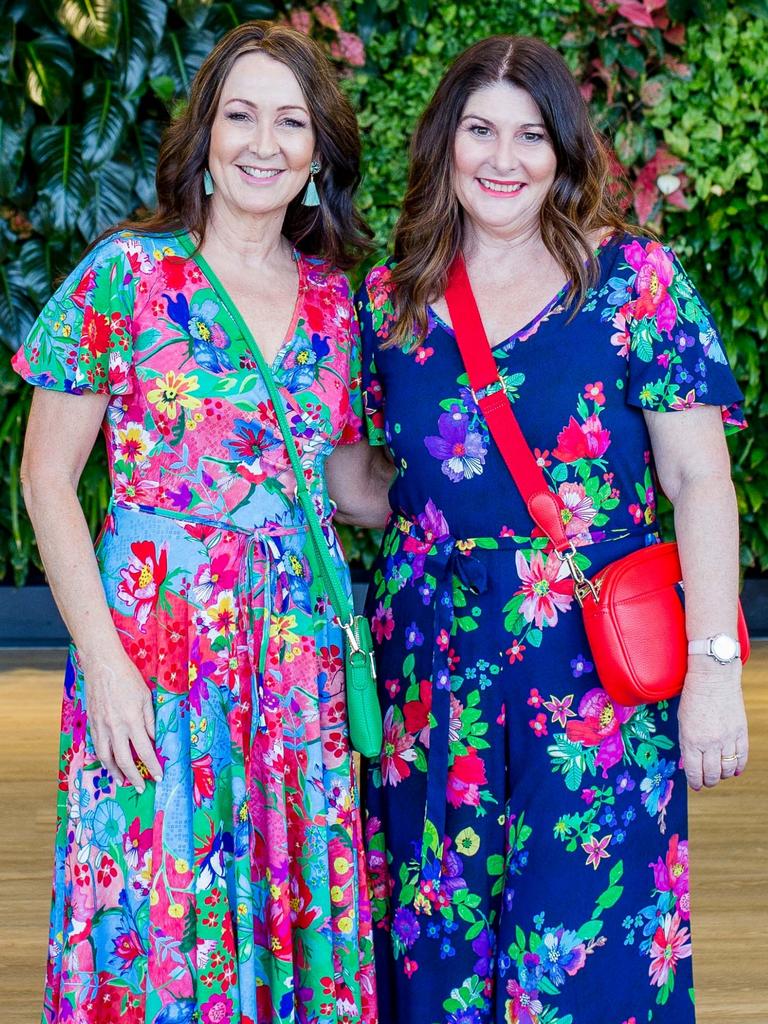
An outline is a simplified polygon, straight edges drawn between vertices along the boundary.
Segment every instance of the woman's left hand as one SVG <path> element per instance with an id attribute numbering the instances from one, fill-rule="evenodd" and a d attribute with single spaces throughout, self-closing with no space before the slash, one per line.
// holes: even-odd
<path id="1" fill-rule="evenodd" d="M 741 663 L 738 659 L 729 665 L 701 664 L 713 660 L 694 655 L 690 660 L 678 712 L 682 758 L 688 783 L 693 790 L 714 786 L 722 779 L 741 774 L 744 770 L 748 759 L 748 729 L 741 685 Z"/>

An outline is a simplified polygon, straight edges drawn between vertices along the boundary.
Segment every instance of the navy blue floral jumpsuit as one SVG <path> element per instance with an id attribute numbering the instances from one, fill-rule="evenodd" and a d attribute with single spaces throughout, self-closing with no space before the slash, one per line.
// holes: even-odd
<path id="1" fill-rule="evenodd" d="M 367 606 L 376 642 L 385 732 L 383 757 L 369 768 L 367 784 L 367 849 L 375 908 L 380 1019 L 396 1024 L 688 1024 L 694 1021 L 685 779 L 680 763 L 675 702 L 636 707 L 618 706 L 599 687 L 569 576 L 532 525 L 471 394 L 451 329 L 430 311 L 428 337 L 407 351 L 385 345 L 394 321 L 389 267 L 381 264 L 370 273 L 359 297 L 369 438 L 389 447 L 398 472 L 389 495 L 393 511 L 374 570 Z M 697 404 L 722 405 L 725 427 L 741 427 L 740 395 L 710 315 L 673 253 L 658 242 L 618 235 L 599 250 L 600 279 L 570 322 L 560 292 L 530 324 L 493 350 L 520 423 L 549 483 L 567 507 L 567 527 L 587 575 L 658 538 L 653 460 L 642 410 L 679 413 Z"/>

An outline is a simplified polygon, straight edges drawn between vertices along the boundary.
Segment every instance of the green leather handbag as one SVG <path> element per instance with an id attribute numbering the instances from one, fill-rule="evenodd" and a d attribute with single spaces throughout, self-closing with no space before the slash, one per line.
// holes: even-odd
<path id="1" fill-rule="evenodd" d="M 303 510 L 310 536 L 306 554 L 316 580 L 322 581 L 345 636 L 345 678 L 349 732 L 352 748 L 367 758 L 376 758 L 381 754 L 383 738 L 382 716 L 376 688 L 376 673 L 372 636 L 368 620 L 363 616 L 355 615 L 351 599 L 347 595 L 330 552 L 329 545 L 307 487 L 297 447 L 289 425 L 283 401 L 272 374 L 251 332 L 236 307 L 230 304 L 229 310 L 240 328 L 261 374 L 273 405 L 297 484 L 297 499 Z M 213 270 L 199 252 L 194 255 L 205 271 L 208 278 L 226 296 L 225 291 Z M 187 250 L 193 252 L 194 246 L 188 241 Z"/>

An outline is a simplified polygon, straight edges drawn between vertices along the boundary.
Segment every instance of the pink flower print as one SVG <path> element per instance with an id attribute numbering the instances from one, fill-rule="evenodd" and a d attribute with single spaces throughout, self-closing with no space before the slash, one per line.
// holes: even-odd
<path id="1" fill-rule="evenodd" d="M 564 504 L 561 514 L 567 535 L 570 539 L 590 540 L 588 533 L 589 527 L 597 513 L 592 500 L 587 494 L 582 484 L 565 482 L 559 486 L 558 493 Z"/>
<path id="2" fill-rule="evenodd" d="M 633 316 L 639 320 L 647 317 L 655 320 L 659 333 L 665 332 L 670 335 L 677 319 L 677 308 L 668 291 L 674 276 L 674 265 L 670 257 L 658 242 L 649 242 L 644 249 L 637 239 L 623 249 L 627 262 L 638 272 L 634 285 L 638 297 L 630 305 Z"/>
<path id="3" fill-rule="evenodd" d="M 624 744 L 620 728 L 634 714 L 635 708 L 616 704 L 602 688 L 593 688 L 586 693 L 579 704 L 578 712 L 582 720 L 569 721 L 566 726 L 566 736 L 571 740 L 589 746 L 599 746 L 595 764 L 602 768 L 603 778 L 607 778 L 607 769 L 620 762 L 624 754 Z"/>
<path id="4" fill-rule="evenodd" d="M 507 1015 L 507 1019 L 515 1024 L 538 1024 L 539 1016 L 543 1011 L 544 1007 L 539 999 L 537 990 L 526 990 L 516 980 L 512 979 L 507 982 L 507 992 L 512 998 L 506 1002 L 505 1008 Z"/>
<path id="5" fill-rule="evenodd" d="M 617 312 L 613 318 L 612 325 L 616 330 L 610 339 L 611 345 L 617 348 L 617 356 L 621 357 L 628 358 L 631 344 L 631 337 L 629 333 L 626 319 L 623 313 Z"/>
<path id="6" fill-rule="evenodd" d="M 549 450 L 541 450 L 538 448 L 534 448 L 533 452 L 537 465 L 541 468 L 547 468 L 551 466 L 553 462 L 549 458 L 550 453 Z"/>
<path id="7" fill-rule="evenodd" d="M 610 855 L 607 850 L 613 835 L 609 834 L 600 839 L 593 835 L 588 842 L 581 844 L 582 848 L 587 854 L 586 865 L 591 866 L 596 870 L 603 859 L 607 859 Z"/>
<path id="8" fill-rule="evenodd" d="M 692 952 L 689 930 L 683 926 L 678 913 L 664 915 L 664 919 L 655 932 L 650 950 L 651 962 L 649 969 L 651 983 L 661 988 L 667 983 L 670 972 L 674 975 L 679 960 L 689 958 Z"/>
<path id="9" fill-rule="evenodd" d="M 231 1021 L 234 1008 L 232 1000 L 221 994 L 214 994 L 202 1005 L 202 1018 L 203 1024 L 227 1024 Z"/>
<path id="10" fill-rule="evenodd" d="M 518 661 L 523 661 L 523 657 L 526 647 L 519 639 L 514 638 L 510 647 L 506 649 L 505 653 L 507 654 L 509 662 L 511 665 Z"/>
<path id="11" fill-rule="evenodd" d="M 529 721 L 529 726 L 537 737 L 540 738 L 548 735 L 547 722 L 547 716 L 543 713 L 538 713 L 535 718 Z"/>
<path id="12" fill-rule="evenodd" d="M 596 381 L 596 382 L 586 384 L 584 391 L 584 395 L 586 399 L 594 401 L 597 405 L 602 406 L 605 404 L 605 398 L 603 390 L 603 381 Z"/>
<path id="13" fill-rule="evenodd" d="M 371 628 L 377 643 L 380 644 L 385 640 L 391 639 L 395 625 L 392 608 L 384 608 L 383 603 L 379 602 L 375 613 L 371 623 Z"/>
<path id="14" fill-rule="evenodd" d="M 571 694 L 562 699 L 560 699 L 551 694 L 549 700 L 543 702 L 543 707 L 551 713 L 552 718 L 552 722 L 557 724 L 564 728 L 569 718 L 576 716 L 576 712 L 573 711 L 571 706 L 575 696 Z"/>
<path id="15" fill-rule="evenodd" d="M 419 365 L 424 365 L 429 358 L 434 354 L 434 347 L 421 345 L 415 350 L 414 357 L 416 361 Z"/>
<path id="16" fill-rule="evenodd" d="M 552 453 L 554 457 L 565 463 L 571 463 L 583 459 L 596 459 L 601 457 L 610 445 L 610 432 L 602 427 L 599 416 L 594 413 L 581 424 L 571 415 L 568 425 L 558 434 L 558 444 Z"/>
<path id="17" fill-rule="evenodd" d="M 521 551 L 516 551 L 516 569 L 523 585 L 515 594 L 523 594 L 525 598 L 520 608 L 521 613 L 527 622 L 535 622 L 536 627 L 541 629 L 544 623 L 548 626 L 554 626 L 558 619 L 558 611 L 563 612 L 570 610 L 573 598 L 573 584 L 567 569 L 554 554 L 549 555 L 545 563 L 540 551 L 534 551 L 529 565 Z M 562 572 L 563 578 L 558 578 Z"/>
<path id="18" fill-rule="evenodd" d="M 673 892 L 679 901 L 678 912 L 683 920 L 688 920 L 690 911 L 689 896 L 689 871 L 688 844 L 686 840 L 680 840 L 679 835 L 675 834 L 671 837 L 668 850 L 664 862 L 659 857 L 656 863 L 650 865 L 654 873 L 654 882 L 656 889 L 660 892 Z"/>
<path id="19" fill-rule="evenodd" d="M 541 706 L 543 702 L 540 694 L 537 688 L 532 688 L 530 692 L 529 698 L 527 700 L 527 704 L 533 707 L 537 708 Z"/>
<path id="20" fill-rule="evenodd" d="M 463 755 L 457 755 L 449 771 L 447 794 L 447 799 L 452 806 L 458 807 L 463 804 L 475 807 L 479 806 L 479 785 L 487 783 L 485 765 L 475 749 L 467 746 L 467 753 Z"/>
<path id="21" fill-rule="evenodd" d="M 409 763 L 416 759 L 417 753 L 414 748 L 415 736 L 406 732 L 400 713 L 395 718 L 395 708 L 391 707 L 387 710 L 384 720 L 384 726 L 383 749 L 381 762 L 382 776 L 385 784 L 395 786 L 410 775 Z"/>

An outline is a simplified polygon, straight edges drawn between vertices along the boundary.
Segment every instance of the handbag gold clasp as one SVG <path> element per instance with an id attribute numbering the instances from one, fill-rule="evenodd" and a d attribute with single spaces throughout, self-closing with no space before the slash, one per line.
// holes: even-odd
<path id="1" fill-rule="evenodd" d="M 572 541 L 569 548 L 566 552 L 556 551 L 557 556 L 560 560 L 566 563 L 574 582 L 574 595 L 579 606 L 583 608 L 584 601 L 590 594 L 597 605 L 599 601 L 599 596 L 602 583 L 602 579 L 589 580 L 575 561 L 576 549 Z"/>

